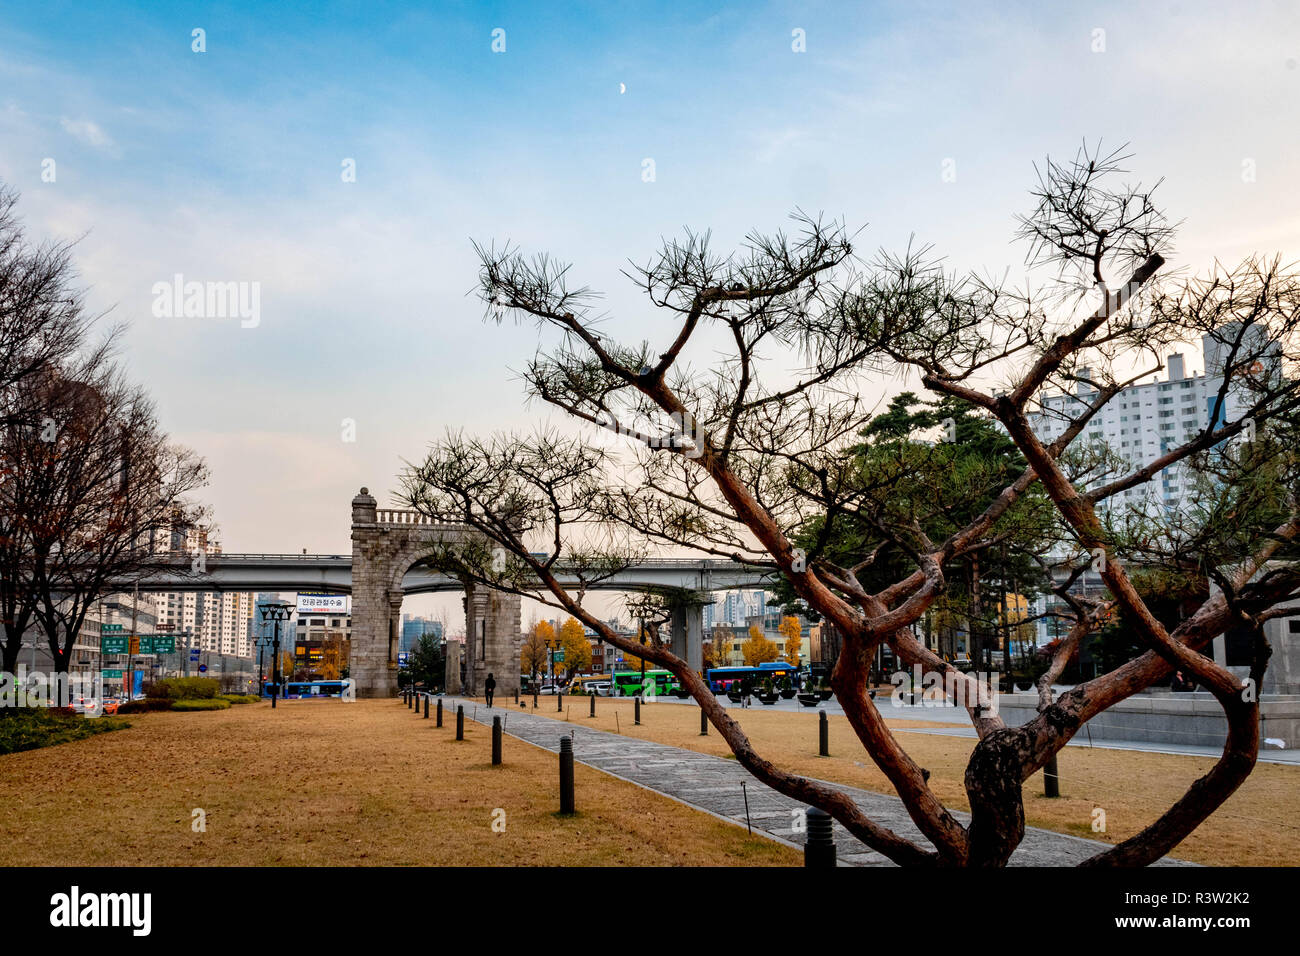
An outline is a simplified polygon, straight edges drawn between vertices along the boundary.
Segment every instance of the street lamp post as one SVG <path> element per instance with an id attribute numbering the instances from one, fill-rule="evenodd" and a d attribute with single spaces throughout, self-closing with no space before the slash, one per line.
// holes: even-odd
<path id="1" fill-rule="evenodd" d="M 274 621 L 273 655 L 273 678 L 274 688 L 272 696 L 272 709 L 276 708 L 277 698 L 281 695 L 280 654 L 280 622 L 288 619 L 294 609 L 294 605 L 284 604 L 270 604 L 263 606 L 261 610 L 264 621 L 269 620 Z"/>
<path id="2" fill-rule="evenodd" d="M 643 655 L 641 658 L 640 672 L 641 690 L 637 696 L 639 697 L 645 690 L 646 661 Z M 640 642 L 643 647 L 647 644 L 644 618 L 640 620 Z"/>
<path id="3" fill-rule="evenodd" d="M 264 674 L 263 661 L 264 651 L 267 641 L 265 634 L 257 636 L 256 642 L 258 649 L 258 664 L 259 668 L 258 675 L 258 683 L 259 695 L 264 692 Z"/>

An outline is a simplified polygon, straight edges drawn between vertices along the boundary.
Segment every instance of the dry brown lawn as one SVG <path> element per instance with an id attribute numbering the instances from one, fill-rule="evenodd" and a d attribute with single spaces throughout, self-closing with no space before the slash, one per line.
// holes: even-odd
<path id="1" fill-rule="evenodd" d="M 273 713 L 268 703 L 237 706 L 225 711 L 131 715 L 132 728 L 62 745 L 0 757 L 0 829 L 7 865 L 686 865 L 801 865 L 799 852 L 580 764 L 575 768 L 576 817 L 558 817 L 558 757 L 506 736 L 503 767 L 490 765 L 490 729 L 467 721 L 465 742 L 454 741 L 454 715 L 441 730 L 393 701 L 286 701 Z M 193 810 L 206 812 L 206 833 L 192 830 Z M 493 832 L 494 810 L 504 810 L 505 832 Z"/>
<path id="2" fill-rule="evenodd" d="M 1212 759 L 1071 746 L 1060 753 L 1061 798 L 1044 797 L 1042 773 L 1036 774 L 1024 786 L 1026 820 L 1029 825 L 1113 843 L 1135 834 L 1183 795 L 1190 783 L 1212 767 Z M 1209 865 L 1300 866 L 1300 767 L 1260 763 L 1241 788 L 1173 853 L 1176 857 Z M 732 711 L 760 754 L 795 772 L 883 793 L 895 793 L 841 716 L 828 716 L 830 758 L 817 757 L 818 725 L 815 711 L 783 712 L 756 707 Z M 598 698 L 596 718 L 588 718 L 589 698 L 576 697 L 564 700 L 570 720 L 601 729 L 727 757 L 732 754 L 712 726 L 708 737 L 699 736 L 699 708 L 671 703 L 646 703 L 642 709 L 643 725 L 634 727 L 632 700 Z M 921 721 L 889 720 L 905 749 L 932 774 L 930 784 L 940 798 L 953 809 L 969 810 L 962 781 L 974 738 L 906 732 L 910 729 L 948 725 Z M 1094 807 L 1105 810 L 1105 833 L 1092 831 Z M 556 719 L 554 698 L 542 698 L 538 713 Z"/>

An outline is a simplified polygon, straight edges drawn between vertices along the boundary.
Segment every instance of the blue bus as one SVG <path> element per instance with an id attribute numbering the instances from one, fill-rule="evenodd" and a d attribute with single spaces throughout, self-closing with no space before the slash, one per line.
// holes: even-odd
<path id="1" fill-rule="evenodd" d="M 726 692 L 733 683 L 739 683 L 748 678 L 756 691 L 765 679 L 769 678 L 775 683 L 784 677 L 789 677 L 793 683 L 799 672 L 799 666 L 782 661 L 764 663 L 753 667 L 745 666 L 733 666 L 709 669 L 706 673 L 706 680 L 711 690 L 716 693 Z"/>
<path id="2" fill-rule="evenodd" d="M 351 683 L 350 680 L 316 680 L 308 681 L 285 682 L 280 699 L 300 699 L 341 698 Z M 269 698 L 273 694 L 276 684 L 269 680 L 263 686 L 263 696 Z"/>

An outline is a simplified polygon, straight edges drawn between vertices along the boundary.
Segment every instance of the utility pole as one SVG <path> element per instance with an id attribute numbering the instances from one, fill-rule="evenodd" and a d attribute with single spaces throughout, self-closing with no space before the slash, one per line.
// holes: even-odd
<path id="1" fill-rule="evenodd" d="M 130 651 L 132 640 L 138 641 L 137 626 L 138 594 L 139 596 L 138 582 L 136 582 L 133 591 L 131 631 L 128 640 L 128 668 L 125 675 L 128 683 L 127 690 L 127 701 L 134 700 L 134 670 Z"/>

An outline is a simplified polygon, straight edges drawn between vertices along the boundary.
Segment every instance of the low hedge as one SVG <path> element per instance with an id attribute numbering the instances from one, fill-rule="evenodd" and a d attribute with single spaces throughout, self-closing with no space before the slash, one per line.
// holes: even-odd
<path id="1" fill-rule="evenodd" d="M 260 699 L 257 695 L 239 694 L 222 694 L 217 699 L 229 701 L 233 705 L 254 703 Z"/>
<path id="2" fill-rule="evenodd" d="M 176 677 L 156 681 L 147 692 L 149 697 L 164 697 L 174 700 L 213 699 L 217 697 L 220 689 L 220 682 L 214 678 L 196 677 Z"/>
<path id="3" fill-rule="evenodd" d="M 153 711 L 163 711 L 172 709 L 174 702 L 168 698 L 145 698 L 124 703 L 119 706 L 118 713 L 122 714 L 143 713 Z"/>
<path id="4" fill-rule="evenodd" d="M 231 707 L 231 702 L 220 698 L 211 699 L 185 699 L 174 701 L 171 707 L 172 711 L 202 711 L 227 709 Z"/>

